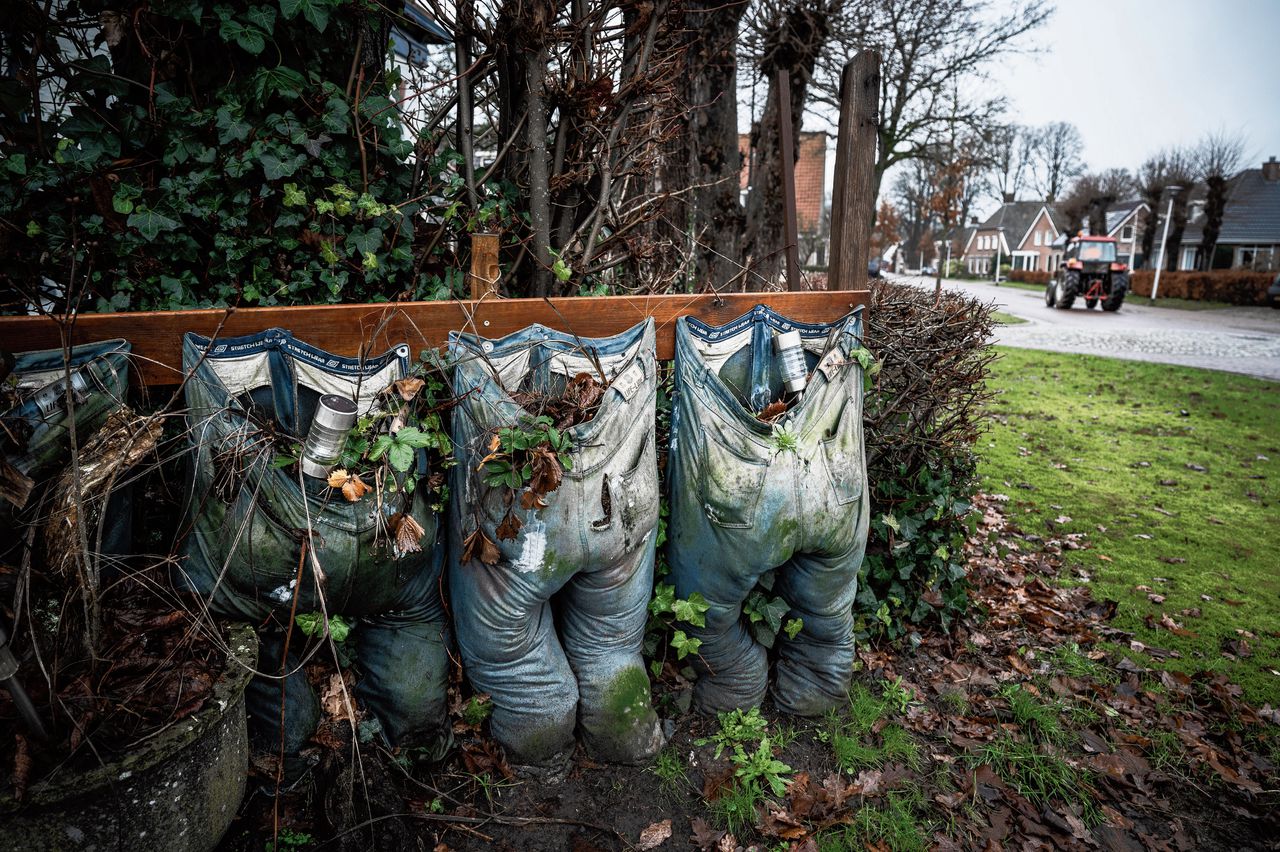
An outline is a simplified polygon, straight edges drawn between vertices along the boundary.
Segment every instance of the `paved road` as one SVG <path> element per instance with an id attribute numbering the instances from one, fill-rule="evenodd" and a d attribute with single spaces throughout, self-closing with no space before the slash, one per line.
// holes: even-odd
<path id="1" fill-rule="evenodd" d="M 1280 310 L 1263 307 L 1239 307 L 1196 311 L 1148 306 L 1146 298 L 1129 296 L 1117 313 L 1086 309 L 1079 298 L 1073 308 L 1066 311 L 1045 307 L 1043 292 L 973 281 L 945 279 L 942 287 L 961 290 L 985 301 L 996 303 L 999 309 L 1024 319 L 1028 322 L 997 327 L 997 342 L 1005 345 L 1064 352 L 1076 352 L 1220 370 L 1280 381 Z M 891 276 L 896 280 L 933 289 L 933 280 L 910 276 Z"/>

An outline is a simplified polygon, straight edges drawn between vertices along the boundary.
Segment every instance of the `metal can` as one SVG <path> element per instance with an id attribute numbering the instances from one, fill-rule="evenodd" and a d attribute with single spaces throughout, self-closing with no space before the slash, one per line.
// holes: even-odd
<path id="1" fill-rule="evenodd" d="M 325 394 L 320 398 L 304 444 L 300 462 L 302 471 L 306 475 L 317 478 L 327 478 L 330 469 L 338 463 L 348 434 L 356 422 L 358 409 L 355 401 L 337 394 Z"/>
<path id="2" fill-rule="evenodd" d="M 773 347 L 776 354 L 779 370 L 786 390 L 793 393 L 800 393 L 805 389 L 807 380 L 807 369 L 802 341 L 799 331 L 793 330 L 777 334 L 773 338 Z"/>

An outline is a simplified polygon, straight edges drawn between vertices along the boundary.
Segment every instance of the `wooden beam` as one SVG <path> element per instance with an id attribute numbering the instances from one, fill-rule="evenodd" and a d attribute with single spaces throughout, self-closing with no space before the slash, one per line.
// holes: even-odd
<path id="1" fill-rule="evenodd" d="M 792 292 L 801 290 L 799 274 L 797 206 L 795 179 L 795 141 L 792 118 L 789 74 L 784 68 L 777 71 L 779 130 L 784 208 L 784 230 L 787 290 Z"/>
<path id="2" fill-rule="evenodd" d="M 880 84 L 880 58 L 876 51 L 861 51 L 844 66 L 841 85 L 841 105 L 834 179 L 830 237 L 829 286 L 836 290 L 862 286 L 866 282 L 870 236 L 874 213 L 874 168 L 877 139 Z"/>
<path id="3" fill-rule="evenodd" d="M 501 238 L 495 233 L 477 233 L 471 235 L 471 266 L 469 276 L 469 292 L 471 300 L 481 300 L 494 292 L 501 273 L 498 258 Z"/>
<path id="4" fill-rule="evenodd" d="M 379 353 L 399 343 L 408 342 L 414 349 L 444 345 L 451 330 L 463 330 L 494 339 L 536 323 L 589 338 L 614 335 L 651 316 L 656 320 L 658 359 L 671 359 L 674 354 L 674 320 L 681 316 L 692 316 L 711 324 L 723 324 L 761 303 L 796 321 L 828 322 L 869 301 L 867 290 L 846 292 L 756 293 L 589 297 L 426 302 L 154 312 L 82 314 L 75 317 L 70 336 L 72 345 L 121 337 L 131 342 L 137 371 L 144 385 L 172 385 L 180 380 L 182 334 L 190 330 L 206 336 L 238 336 L 277 327 L 289 329 L 301 340 L 336 354 Z M 13 352 L 61 347 L 61 326 L 48 316 L 0 317 L 0 347 Z"/>

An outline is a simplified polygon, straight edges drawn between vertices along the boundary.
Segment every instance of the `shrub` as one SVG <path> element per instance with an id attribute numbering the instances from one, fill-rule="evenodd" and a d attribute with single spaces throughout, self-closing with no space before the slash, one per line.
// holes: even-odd
<path id="1" fill-rule="evenodd" d="M 411 160 L 416 144 L 402 126 L 395 100 L 398 74 L 389 64 L 387 12 L 358 0 L 327 0 L 311 4 L 209 4 L 195 0 L 159 0 L 122 15 L 95 1 L 79 16 L 25 0 L 22 5 L 30 26 L 21 39 L 40 55 L 19 72 L 37 74 L 41 85 L 0 87 L 23 116 L 0 141 L 0 215 L 9 225 L 0 234 L 5 311 L 21 310 L 39 281 L 53 282 L 47 297 L 76 299 L 82 310 L 149 310 L 229 304 L 262 305 L 450 297 L 463 279 L 446 256 L 427 262 L 468 226 L 464 216 L 448 214 L 462 184 L 455 154 L 431 155 L 430 139 L 418 144 L 418 169 Z M 495 219 L 503 217 L 506 202 L 493 197 L 486 202 Z M 424 203 L 442 210 L 434 224 L 423 218 Z"/>
<path id="2" fill-rule="evenodd" d="M 946 290 L 939 299 L 920 289 L 885 282 L 873 285 L 865 343 L 881 362 L 881 369 L 865 401 L 865 432 L 872 521 L 865 563 L 856 604 L 859 635 L 883 633 L 893 639 L 936 614 L 945 628 L 967 605 L 963 542 L 972 525 L 970 501 L 975 489 L 977 460 L 973 447 L 982 429 L 984 403 L 990 398 L 984 381 L 995 353 L 988 344 L 993 324 L 990 305 Z"/>
<path id="3" fill-rule="evenodd" d="M 1266 289 L 1275 277 L 1273 273 L 1231 269 L 1206 272 L 1162 272 L 1158 296 L 1194 300 L 1218 301 L 1238 305 L 1266 305 Z M 1132 293 L 1139 296 L 1150 297 L 1154 275 L 1154 270 L 1139 270 L 1132 274 L 1131 283 Z"/>
<path id="4" fill-rule="evenodd" d="M 1044 271 L 1014 270 L 1008 275 L 1008 280 L 1018 282 L 1046 285 L 1052 277 L 1052 273 Z"/>

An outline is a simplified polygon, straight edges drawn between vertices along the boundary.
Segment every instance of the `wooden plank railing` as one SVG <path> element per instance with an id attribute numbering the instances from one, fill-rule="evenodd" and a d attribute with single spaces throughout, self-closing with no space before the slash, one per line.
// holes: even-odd
<path id="1" fill-rule="evenodd" d="M 650 316 L 656 322 L 658 358 L 667 360 L 674 355 L 674 319 L 691 315 L 711 324 L 723 324 L 762 302 L 791 319 L 810 322 L 829 322 L 868 302 L 868 290 L 832 291 L 510 299 L 490 297 L 476 301 L 419 302 L 128 313 L 79 314 L 67 324 L 45 316 L 0 317 L 0 349 L 13 352 L 62 347 L 65 328 L 71 345 L 120 337 L 131 342 L 139 380 L 147 386 L 176 384 L 181 379 L 181 339 L 188 330 L 208 336 L 238 336 L 276 327 L 286 328 L 306 342 L 339 355 L 376 354 L 402 342 L 418 348 L 443 345 L 450 330 L 465 330 L 487 337 L 501 337 L 535 322 L 587 338 L 613 335 Z"/>

